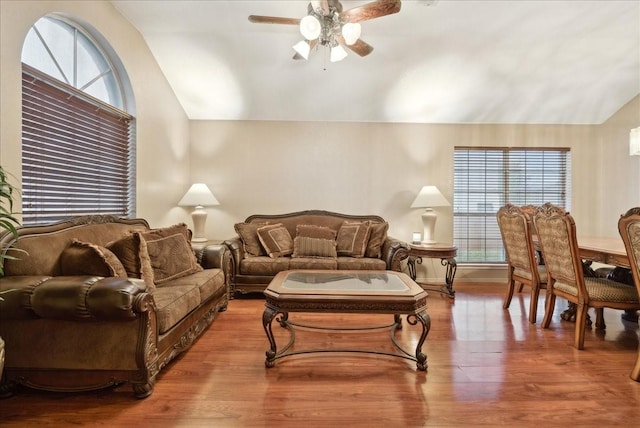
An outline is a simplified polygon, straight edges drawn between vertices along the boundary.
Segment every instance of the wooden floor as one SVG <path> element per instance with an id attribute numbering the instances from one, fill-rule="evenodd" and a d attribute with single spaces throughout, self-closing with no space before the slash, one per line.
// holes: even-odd
<path id="1" fill-rule="evenodd" d="M 185 354 L 162 372 L 151 397 L 136 401 L 127 385 L 97 392 L 77 394 L 57 394 L 21 389 L 16 396 L 0 401 L 0 427 L 58 427 L 81 426 L 130 427 L 308 427 L 360 426 L 375 427 L 533 426 L 548 427 L 593 426 L 637 426 L 640 422 L 640 384 L 628 378 L 638 351 L 638 325 L 621 320 L 619 311 L 605 310 L 607 330 L 604 334 L 588 331 L 583 352 L 573 349 L 573 324 L 559 320 L 566 303 L 560 299 L 550 330 L 541 329 L 544 293 L 540 301 L 537 326 L 527 323 L 528 296 L 515 295 L 510 310 L 502 310 L 502 284 L 458 284 L 455 302 L 430 291 L 429 305 L 432 327 L 423 350 L 428 354 L 428 373 L 417 371 L 412 361 L 376 355 L 332 353 L 308 354 L 278 360 L 275 368 L 265 369 L 263 357 L 268 344 L 260 321 L 264 302 L 259 299 L 232 300 L 227 312 L 220 314 L 205 335 Z M 299 348 L 353 347 L 392 350 L 388 331 L 366 332 L 323 332 L 299 330 L 295 340 Z M 354 315 L 327 316 L 308 314 L 291 314 L 294 320 L 349 325 L 374 324 L 389 321 L 389 317 Z M 409 346 L 414 346 L 419 328 L 405 324 L 398 337 Z M 284 330 L 274 325 L 282 341 Z"/>

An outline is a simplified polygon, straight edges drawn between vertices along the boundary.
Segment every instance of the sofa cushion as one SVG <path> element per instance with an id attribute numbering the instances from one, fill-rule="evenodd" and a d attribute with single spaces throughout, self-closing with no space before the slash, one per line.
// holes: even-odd
<path id="1" fill-rule="evenodd" d="M 166 332 L 193 310 L 198 307 L 201 301 L 199 289 L 198 285 L 194 283 L 187 284 L 176 282 L 177 283 L 169 282 L 165 286 L 154 289 L 152 293 L 157 310 L 158 331 L 161 335 Z"/>
<path id="2" fill-rule="evenodd" d="M 302 224 L 296 226 L 296 236 L 314 238 L 322 239 L 335 240 L 337 234 L 335 230 L 328 227 L 314 225 Z"/>
<path id="3" fill-rule="evenodd" d="M 365 257 L 379 258 L 381 257 L 382 247 L 387 237 L 387 233 L 389 225 L 386 221 L 382 223 L 371 223 L 371 231 L 369 239 L 365 253 Z"/>
<path id="4" fill-rule="evenodd" d="M 219 297 L 227 292 L 227 284 L 226 286 L 224 271 L 221 269 L 215 268 L 213 269 L 204 269 L 201 271 L 187 276 L 175 279 L 163 285 L 163 287 L 180 286 L 185 286 L 194 284 L 198 287 L 200 295 L 200 303 L 204 302 L 210 299 Z"/>
<path id="5" fill-rule="evenodd" d="M 340 228 L 337 235 L 337 254 L 340 256 L 364 257 L 370 235 L 371 227 L 371 221 L 357 222 L 353 222 L 345 221 Z"/>
<path id="6" fill-rule="evenodd" d="M 106 277 L 116 277 L 127 278 L 127 273 L 122 263 L 113 252 L 104 247 L 86 242 L 74 239 L 71 243 L 60 255 L 60 267 L 62 275 L 92 275 Z"/>
<path id="7" fill-rule="evenodd" d="M 243 246 L 245 253 L 251 256 L 263 256 L 267 254 L 260 241 L 257 232 L 258 228 L 268 224 L 268 222 L 257 222 L 253 223 L 236 223 L 233 227 L 242 240 Z"/>
<path id="8" fill-rule="evenodd" d="M 106 248 L 113 252 L 121 262 L 124 267 L 128 277 L 137 278 L 141 278 L 149 289 L 155 288 L 153 273 L 145 240 L 141 237 L 140 232 L 133 232 L 122 238 L 107 244 Z"/>
<path id="9" fill-rule="evenodd" d="M 258 236 L 269 257 L 275 258 L 293 254 L 293 240 L 288 230 L 280 223 L 276 224 L 262 226 L 257 229 Z"/>
<path id="10" fill-rule="evenodd" d="M 386 265 L 385 261 L 378 258 L 365 258 L 343 257 L 338 257 L 337 262 L 337 266 L 339 270 L 386 270 Z"/>
<path id="11" fill-rule="evenodd" d="M 141 236 L 145 241 L 153 273 L 154 283 L 158 285 L 174 279 L 186 276 L 201 271 L 202 267 L 198 263 L 194 252 L 189 242 L 190 237 L 190 233 L 186 224 L 182 223 L 170 227 L 154 229 L 141 233 Z"/>
<path id="12" fill-rule="evenodd" d="M 338 267 L 336 258 L 329 258 L 307 257 L 300 257 L 298 258 L 292 258 L 289 264 L 289 269 L 311 269 L 334 270 L 338 268 Z"/>
<path id="13" fill-rule="evenodd" d="M 305 257 L 332 258 L 337 258 L 336 245 L 336 241 L 332 239 L 326 239 L 314 238 L 303 236 L 297 236 L 294 239 L 294 248 L 292 258 Z"/>
<path id="14" fill-rule="evenodd" d="M 281 271 L 289 269 L 291 258 L 289 257 L 281 257 L 273 259 L 267 256 L 263 256 L 261 257 L 254 257 L 246 258 L 240 261 L 240 267 L 239 272 L 244 275 L 248 275 L 271 276 L 275 275 Z"/>

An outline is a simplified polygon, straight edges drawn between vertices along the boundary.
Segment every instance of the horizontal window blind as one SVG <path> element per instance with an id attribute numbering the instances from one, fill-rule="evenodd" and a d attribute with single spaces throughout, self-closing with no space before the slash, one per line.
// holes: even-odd
<path id="1" fill-rule="evenodd" d="M 506 259 L 501 237 L 495 216 L 499 208 L 507 203 L 518 205 L 541 205 L 548 201 L 569 210 L 570 192 L 570 152 L 568 148 L 500 148 L 456 147 L 454 155 L 454 242 L 458 249 L 458 262 L 504 263 Z"/>
<path id="2" fill-rule="evenodd" d="M 133 207 L 132 183 L 133 175 L 131 140 L 132 117 L 61 82 L 56 81 L 23 64 L 22 97 L 23 104 L 22 143 L 22 176 L 23 224 L 28 225 L 48 223 L 79 215 L 108 214 L 120 217 L 129 217 Z"/>

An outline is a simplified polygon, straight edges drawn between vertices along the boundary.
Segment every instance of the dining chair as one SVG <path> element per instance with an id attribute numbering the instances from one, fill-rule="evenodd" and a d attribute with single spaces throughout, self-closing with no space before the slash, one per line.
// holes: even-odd
<path id="1" fill-rule="evenodd" d="M 538 263 L 532 240 L 532 226 L 531 217 L 522 209 L 512 204 L 507 204 L 498 210 L 496 216 L 507 258 L 508 266 L 507 288 L 503 304 L 503 309 L 508 309 L 512 299 L 516 282 L 520 284 L 518 292 L 522 291 L 522 285 L 530 286 L 531 292 L 529 315 L 529 323 L 536 323 L 537 311 L 540 289 L 546 287 L 547 275 L 545 267 Z"/>
<path id="2" fill-rule="evenodd" d="M 545 314 L 542 324 L 542 328 L 548 328 L 554 312 L 556 297 L 561 297 L 576 305 L 576 312 L 574 346 L 580 350 L 584 349 L 585 332 L 587 321 L 587 313 L 589 306 L 597 309 L 610 308 L 622 310 L 635 310 L 640 309 L 640 302 L 636 288 L 604 278 L 592 277 L 585 277 L 582 268 L 582 261 L 579 256 L 575 222 L 571 215 L 562 208 L 549 203 L 547 203 L 537 209 L 534 218 L 536 228 L 548 274 Z M 600 324 L 596 321 L 596 328 Z"/>
<path id="3" fill-rule="evenodd" d="M 631 270 L 637 293 L 640 294 L 640 207 L 630 208 L 624 215 L 623 213 L 618 222 L 618 229 L 624 243 L 627 254 L 629 258 Z M 633 380 L 640 381 L 640 347 L 637 359 L 630 375 Z"/>

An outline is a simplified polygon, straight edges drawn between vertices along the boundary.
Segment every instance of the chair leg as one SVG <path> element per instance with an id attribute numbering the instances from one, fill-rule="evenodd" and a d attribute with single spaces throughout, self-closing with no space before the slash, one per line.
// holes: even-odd
<path id="1" fill-rule="evenodd" d="M 524 284 L 521 282 L 520 281 L 518 289 L 518 293 L 522 292 L 523 288 L 524 288 Z"/>
<path id="2" fill-rule="evenodd" d="M 529 322 L 535 325 L 537 318 L 537 311 L 540 289 L 539 284 L 537 287 L 534 283 L 532 286 L 530 302 L 529 317 Z"/>
<path id="3" fill-rule="evenodd" d="M 511 278 L 510 278 L 507 285 L 507 290 L 504 299 L 503 305 L 503 309 L 508 309 L 510 305 L 513 296 L 515 284 L 515 281 Z"/>
<path id="4" fill-rule="evenodd" d="M 542 324 L 542 328 L 548 328 L 550 324 L 551 320 L 555 307 L 555 303 L 556 297 L 554 294 L 547 291 L 545 302 L 545 313 Z"/>
<path id="5" fill-rule="evenodd" d="M 638 355 L 634 366 L 630 375 L 630 376 L 632 380 L 640 382 L 640 348 L 638 351 Z"/>
<path id="6" fill-rule="evenodd" d="M 603 314 L 604 308 L 597 308 L 595 309 L 596 315 L 596 324 L 595 322 L 596 329 L 600 330 L 604 330 L 606 329 L 606 325 L 605 323 Z"/>
<path id="7" fill-rule="evenodd" d="M 586 325 L 588 306 L 582 303 L 578 303 L 576 310 L 575 335 L 574 345 L 576 349 L 580 350 L 584 349 L 584 345 Z"/>

